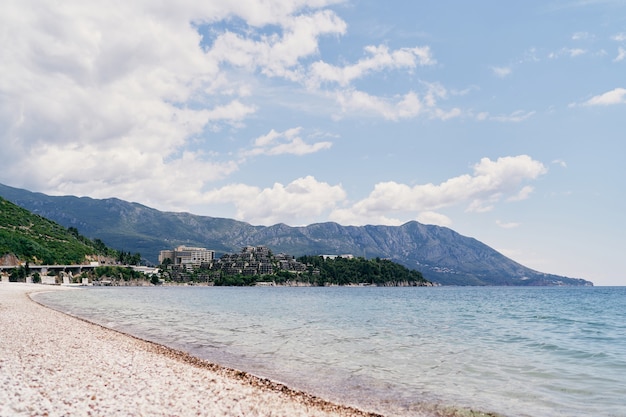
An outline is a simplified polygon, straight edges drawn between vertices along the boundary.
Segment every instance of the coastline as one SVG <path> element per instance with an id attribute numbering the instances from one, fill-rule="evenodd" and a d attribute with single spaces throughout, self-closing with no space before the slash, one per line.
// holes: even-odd
<path id="1" fill-rule="evenodd" d="M 134 415 L 157 416 L 270 416 L 383 417 L 381 410 L 365 411 L 355 406 L 330 401 L 271 380 L 233 369 L 195 357 L 190 354 L 139 338 L 42 305 L 30 297 L 32 293 L 52 291 L 81 291 L 74 286 L 49 286 L 40 284 L 0 283 L 0 402 L 0 417 L 17 416 L 119 416 Z M 386 417 L 503 417 L 498 414 L 439 404 L 422 404 L 414 408 L 382 411 Z"/>
<path id="2" fill-rule="evenodd" d="M 45 307 L 30 299 L 28 293 L 65 289 L 37 284 L 0 283 L 0 326 L 2 333 L 0 340 L 0 416 L 81 416 L 85 415 L 214 416 L 294 416 L 373 417 L 381 415 L 330 402 L 303 392 L 293 390 L 281 384 L 199 359 L 185 353 L 127 335 Z"/>

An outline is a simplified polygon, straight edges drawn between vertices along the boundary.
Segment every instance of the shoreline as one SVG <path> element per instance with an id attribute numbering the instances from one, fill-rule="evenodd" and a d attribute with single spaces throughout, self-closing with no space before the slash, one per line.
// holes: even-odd
<path id="1" fill-rule="evenodd" d="M 330 401 L 303 391 L 293 389 L 284 384 L 198 358 L 188 353 L 140 338 L 42 305 L 29 296 L 33 293 L 51 291 L 76 291 L 77 287 L 47 286 L 40 284 L 0 283 L 0 326 L 3 330 L 0 340 L 0 417 L 9 416 L 139 415 L 160 416 L 276 416 L 383 417 L 381 414 Z M 439 417 L 497 417 L 497 414 L 432 404 L 423 408 L 393 412 L 386 416 Z"/>
<path id="2" fill-rule="evenodd" d="M 30 298 L 29 293 L 64 289 L 43 287 L 39 284 L 0 283 L 0 326 L 2 333 L 0 340 L 0 416 L 71 416 L 94 415 L 199 416 L 305 416 L 352 417 L 382 417 L 381 415 L 330 402 L 305 392 L 294 390 L 282 384 L 206 361 L 177 350 L 132 336 L 43 306 Z"/>

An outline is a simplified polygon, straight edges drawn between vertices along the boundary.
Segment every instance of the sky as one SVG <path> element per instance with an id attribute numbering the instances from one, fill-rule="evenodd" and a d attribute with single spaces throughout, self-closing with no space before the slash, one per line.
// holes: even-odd
<path id="1" fill-rule="evenodd" d="M 448 227 L 465 236 L 473 237 L 520 263 L 538 271 L 591 280 L 597 285 L 626 285 L 625 243 L 626 179 L 623 144 L 626 126 L 626 2 L 621 0 L 431 1 L 322 0 L 84 1 L 47 2 L 26 0 L 4 0 L 0 17 L 0 183 L 47 194 L 126 199 L 159 209 L 241 220 L 256 225 L 283 223 L 294 226 L 330 221 L 346 225 L 400 225 L 411 220 Z"/>

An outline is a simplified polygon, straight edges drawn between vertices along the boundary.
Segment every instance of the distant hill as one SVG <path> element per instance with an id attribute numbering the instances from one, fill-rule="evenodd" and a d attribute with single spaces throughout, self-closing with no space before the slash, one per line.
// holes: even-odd
<path id="1" fill-rule="evenodd" d="M 97 237 L 113 248 L 126 248 L 139 253 L 150 262 L 156 263 L 159 251 L 183 244 L 204 247 L 215 250 L 217 254 L 238 252 L 245 245 L 267 245 L 272 251 L 288 253 L 295 256 L 325 254 L 349 254 L 366 258 L 386 258 L 412 269 L 420 270 L 426 279 L 446 285 L 593 285 L 588 281 L 538 272 L 519 264 L 475 239 L 463 236 L 448 228 L 422 224 L 413 221 L 400 226 L 344 226 L 329 222 L 300 227 L 291 227 L 284 224 L 269 226 L 253 226 L 247 223 L 229 219 L 195 215 L 187 213 L 163 212 L 138 204 L 116 199 L 98 199 L 70 196 L 51 196 L 6 186 L 0 184 L 0 195 L 33 212 L 53 220 L 67 227 L 74 227 L 88 237 Z"/>
<path id="2" fill-rule="evenodd" d="M 38 215 L 33 214 L 27 210 L 12 203 L 0 197 L 0 263 L 10 265 L 20 262 L 28 262 L 32 264 L 80 264 L 92 259 L 96 259 L 98 255 L 107 256 L 115 255 L 115 252 L 106 247 L 102 242 L 93 241 L 78 234 L 76 229 L 69 230 L 54 222 Z"/>

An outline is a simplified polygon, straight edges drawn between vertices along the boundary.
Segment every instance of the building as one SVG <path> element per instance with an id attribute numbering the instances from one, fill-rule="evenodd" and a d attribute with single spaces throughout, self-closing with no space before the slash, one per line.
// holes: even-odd
<path id="1" fill-rule="evenodd" d="M 166 250 L 160 251 L 159 258 L 159 263 L 163 264 L 166 259 L 170 259 L 173 266 L 184 267 L 191 269 L 199 268 L 202 264 L 211 265 L 215 256 L 215 251 L 204 248 L 180 246 L 172 250 Z"/>
<path id="2" fill-rule="evenodd" d="M 344 254 L 340 255 L 319 255 L 325 260 L 329 259 L 333 260 L 337 258 L 352 259 L 354 259 L 354 256 L 351 254 Z"/>

